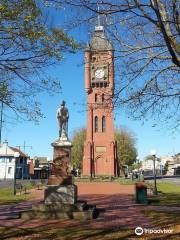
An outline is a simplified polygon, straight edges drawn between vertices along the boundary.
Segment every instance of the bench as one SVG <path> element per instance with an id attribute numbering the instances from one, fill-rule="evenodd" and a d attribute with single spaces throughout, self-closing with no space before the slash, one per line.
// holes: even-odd
<path id="1" fill-rule="evenodd" d="M 16 183 L 15 186 L 16 189 L 19 190 L 21 196 L 21 194 L 23 190 L 25 195 L 26 193 L 26 189 L 27 191 L 26 186 L 24 186 L 20 183 Z"/>

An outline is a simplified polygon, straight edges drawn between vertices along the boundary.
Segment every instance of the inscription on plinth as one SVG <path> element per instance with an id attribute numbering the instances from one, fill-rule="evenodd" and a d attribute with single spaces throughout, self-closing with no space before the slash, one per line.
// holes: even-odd
<path id="1" fill-rule="evenodd" d="M 60 203 L 67 204 L 75 204 L 77 201 L 77 186 L 72 184 L 73 185 L 66 185 L 52 186 L 54 185 L 45 187 L 45 192 L 44 196 L 45 204 L 62 204 Z"/>

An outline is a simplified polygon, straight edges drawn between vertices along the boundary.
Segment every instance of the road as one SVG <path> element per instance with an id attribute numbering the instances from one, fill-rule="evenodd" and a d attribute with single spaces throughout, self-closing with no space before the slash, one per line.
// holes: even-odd
<path id="1" fill-rule="evenodd" d="M 167 183 L 172 183 L 180 186 L 180 178 L 173 177 L 175 178 L 163 178 L 157 179 L 157 182 L 160 183 L 160 182 Z M 149 180 L 147 181 L 153 182 L 153 179 Z"/>

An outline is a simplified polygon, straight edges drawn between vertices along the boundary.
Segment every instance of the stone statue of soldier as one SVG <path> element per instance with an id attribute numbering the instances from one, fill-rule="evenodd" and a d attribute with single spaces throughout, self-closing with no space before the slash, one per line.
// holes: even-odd
<path id="1" fill-rule="evenodd" d="M 69 115 L 68 110 L 65 106 L 65 101 L 62 101 L 61 106 L 58 108 L 57 113 L 57 117 L 59 125 L 59 137 L 62 138 L 67 138 L 68 136 L 68 123 Z"/>
<path id="2" fill-rule="evenodd" d="M 65 101 L 62 101 L 62 102 L 57 110 L 57 118 L 59 126 L 59 139 L 56 140 L 52 145 L 54 148 L 53 161 L 52 165 L 51 174 L 48 180 L 48 185 L 65 185 L 72 184 L 72 177 L 69 170 L 70 168 L 70 154 L 72 145 L 70 141 L 69 143 L 68 136 L 68 125 L 69 113 L 67 108 L 65 105 Z"/>

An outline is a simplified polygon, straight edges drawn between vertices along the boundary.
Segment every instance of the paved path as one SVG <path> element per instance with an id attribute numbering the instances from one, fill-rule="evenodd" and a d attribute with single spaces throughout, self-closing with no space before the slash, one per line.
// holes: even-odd
<path id="1" fill-rule="evenodd" d="M 145 227 L 150 226 L 150 222 L 144 215 L 141 211 L 148 206 L 138 205 L 134 203 L 134 187 L 129 185 L 121 185 L 117 183 L 78 183 L 78 193 L 79 199 L 83 199 L 87 200 L 89 204 L 95 204 L 99 208 L 105 208 L 105 212 L 97 219 L 87 221 L 65 220 L 37 220 L 25 221 L 21 219 L 7 219 L 13 217 L 13 213 L 18 213 L 19 211 L 31 208 L 31 204 L 37 204 L 43 200 L 43 190 L 32 190 L 31 193 L 33 197 L 33 200 L 27 202 L 21 203 L 14 205 L 8 205 L 0 206 L 0 226 L 17 227 L 26 228 L 33 227 L 50 226 L 57 228 L 79 226 L 95 229 L 121 229 L 134 228 L 138 226 Z"/>

